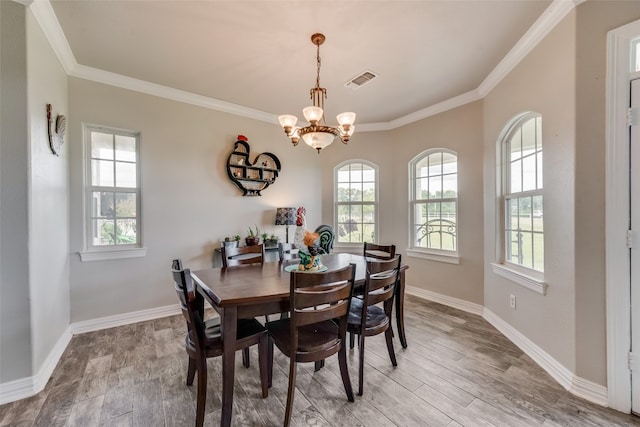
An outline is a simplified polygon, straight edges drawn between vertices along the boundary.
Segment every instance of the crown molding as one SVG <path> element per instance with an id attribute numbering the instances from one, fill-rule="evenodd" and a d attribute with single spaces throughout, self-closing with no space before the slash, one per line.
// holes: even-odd
<path id="1" fill-rule="evenodd" d="M 64 70 L 69 75 L 78 64 L 75 58 L 57 18 L 49 1 L 50 0 L 35 0 L 29 5 L 30 9 L 54 51 Z"/>
<path id="2" fill-rule="evenodd" d="M 278 124 L 277 115 L 197 94 L 78 64 L 54 12 L 49 0 L 18 0 L 24 4 L 29 6 L 67 74 L 71 76 L 185 103 L 269 123 Z M 476 89 L 393 120 L 386 122 L 358 124 L 358 132 L 370 132 L 392 130 L 483 98 L 505 78 L 524 58 L 568 13 L 585 0 L 554 0 L 510 51 Z"/>
<path id="3" fill-rule="evenodd" d="M 578 4 L 585 0 L 554 0 L 523 36 L 485 79 L 477 89 L 481 97 L 484 97 L 500 83 L 526 56 L 533 48 L 537 46 L 562 19 Z"/>

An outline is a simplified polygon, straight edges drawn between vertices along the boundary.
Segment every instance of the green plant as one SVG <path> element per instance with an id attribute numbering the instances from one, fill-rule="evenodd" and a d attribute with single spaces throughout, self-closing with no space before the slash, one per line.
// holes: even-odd
<path id="1" fill-rule="evenodd" d="M 225 237 L 224 240 L 226 242 L 230 242 L 231 240 L 231 238 L 229 237 Z"/>
<path id="2" fill-rule="evenodd" d="M 240 241 L 241 237 L 239 234 L 236 234 L 233 238 L 234 241 Z"/>
<path id="3" fill-rule="evenodd" d="M 248 229 L 248 237 L 257 237 L 260 235 L 260 231 L 256 224 L 255 229 L 252 229 L 250 226 Z"/>
<path id="4" fill-rule="evenodd" d="M 266 241 L 268 239 L 269 235 L 268 233 L 264 232 L 262 234 L 261 232 L 261 237 L 263 241 Z"/>
<path id="5" fill-rule="evenodd" d="M 271 234 L 270 239 L 270 240 L 275 241 L 277 241 L 277 236 L 275 234 Z"/>

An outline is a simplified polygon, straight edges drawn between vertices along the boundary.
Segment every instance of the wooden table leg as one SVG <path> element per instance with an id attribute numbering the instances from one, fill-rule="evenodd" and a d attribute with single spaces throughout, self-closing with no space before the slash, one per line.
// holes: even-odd
<path id="1" fill-rule="evenodd" d="M 405 272 L 401 270 L 400 273 L 400 282 L 396 289 L 396 307 L 397 331 L 402 347 L 405 348 L 408 346 L 405 333 L 404 322 L 404 307 L 405 285 Z"/>
<path id="2" fill-rule="evenodd" d="M 237 330 L 237 307 L 229 307 L 221 310 L 222 322 L 223 345 L 222 364 L 222 392 L 221 427 L 231 427 L 233 405 L 235 364 L 235 354 Z"/>

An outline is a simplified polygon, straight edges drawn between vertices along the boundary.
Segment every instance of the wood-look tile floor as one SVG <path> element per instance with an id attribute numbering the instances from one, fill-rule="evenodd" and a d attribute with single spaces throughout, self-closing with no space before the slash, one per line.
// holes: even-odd
<path id="1" fill-rule="evenodd" d="M 518 348 L 479 316 L 408 296 L 406 306 L 406 322 L 409 347 L 403 350 L 395 338 L 398 368 L 391 367 L 382 335 L 366 339 L 365 394 L 348 403 L 341 382 L 336 357 L 329 358 L 324 369 L 314 373 L 313 364 L 299 364 L 292 425 L 301 426 L 557 426 L 640 426 L 639 418 L 592 404 L 568 393 Z M 185 324 L 181 315 L 74 336 L 44 390 L 34 397 L 0 406 L 0 426 L 193 426 L 195 417 L 195 386 L 185 386 L 187 359 L 183 346 Z M 237 353 L 233 424 L 239 426 L 279 426 L 283 422 L 288 380 L 288 361 L 276 348 L 273 382 L 268 398 L 261 399 L 257 366 L 257 349 L 251 349 L 251 368 L 245 370 Z M 208 360 L 209 376 L 205 426 L 219 426 L 221 398 L 221 359 Z M 349 353 L 351 380 L 357 391 L 357 349 Z"/>

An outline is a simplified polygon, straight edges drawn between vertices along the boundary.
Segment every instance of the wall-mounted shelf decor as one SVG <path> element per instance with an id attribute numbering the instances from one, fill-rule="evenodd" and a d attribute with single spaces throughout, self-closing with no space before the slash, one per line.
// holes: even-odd
<path id="1" fill-rule="evenodd" d="M 250 152 L 250 148 L 246 137 L 242 135 L 238 135 L 238 139 L 234 144 L 234 148 L 227 160 L 227 173 L 232 182 L 238 186 L 243 192 L 243 196 L 261 196 L 260 192 L 276 181 L 281 167 L 279 159 L 273 153 L 263 153 L 258 155 L 252 163 L 249 158 Z"/>

